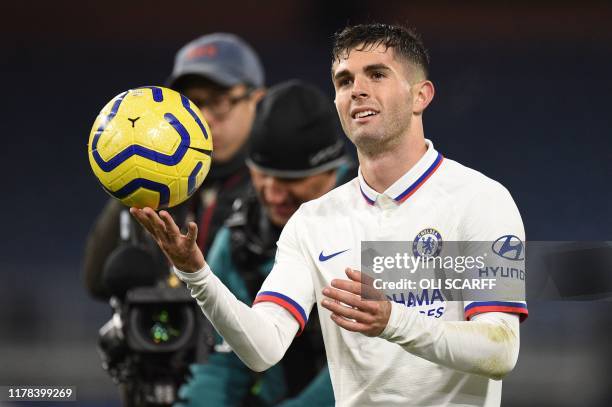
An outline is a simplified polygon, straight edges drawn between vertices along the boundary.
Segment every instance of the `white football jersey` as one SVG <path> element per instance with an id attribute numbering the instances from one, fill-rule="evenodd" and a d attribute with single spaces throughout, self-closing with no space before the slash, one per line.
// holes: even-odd
<path id="1" fill-rule="evenodd" d="M 339 328 L 330 318 L 330 312 L 321 306 L 323 288 L 330 285 L 331 279 L 346 279 L 345 266 L 360 269 L 361 241 L 405 241 L 411 244 L 425 233 L 433 234 L 438 239 L 448 241 L 494 241 L 503 236 L 515 236 L 524 241 L 524 230 L 519 212 L 508 191 L 500 184 L 454 161 L 442 157 L 427 139 L 428 150 L 418 163 L 383 193 L 379 194 L 368 186 L 361 175 L 320 198 L 302 205 L 285 227 L 279 240 L 275 264 L 254 302 L 271 301 L 284 307 L 293 315 L 303 329 L 311 309 L 316 304 L 320 318 L 335 398 L 338 406 L 448 406 L 471 405 L 500 406 L 501 382 L 444 367 L 411 354 L 395 344 L 381 338 L 373 338 Z M 496 311 L 518 313 L 522 319 L 528 314 L 524 301 L 445 301 L 439 292 L 430 291 L 425 299 L 405 304 L 430 317 L 453 321 L 465 320 L 478 313 Z"/>

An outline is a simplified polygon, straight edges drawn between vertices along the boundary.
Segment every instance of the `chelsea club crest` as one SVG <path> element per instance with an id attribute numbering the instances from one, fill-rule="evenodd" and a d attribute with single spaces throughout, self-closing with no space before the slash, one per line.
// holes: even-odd
<path id="1" fill-rule="evenodd" d="M 412 250 L 415 257 L 434 257 L 438 255 L 442 249 L 443 243 L 441 235 L 436 229 L 431 228 L 427 228 L 418 233 L 413 242 Z"/>

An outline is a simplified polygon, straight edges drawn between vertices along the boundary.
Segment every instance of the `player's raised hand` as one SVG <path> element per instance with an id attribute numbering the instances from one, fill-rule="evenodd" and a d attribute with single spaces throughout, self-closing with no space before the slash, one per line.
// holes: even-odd
<path id="1" fill-rule="evenodd" d="M 391 311 L 391 304 L 382 293 L 374 288 L 370 278 L 359 271 L 346 268 L 345 272 L 350 280 L 333 279 L 330 286 L 323 289 L 323 293 L 327 298 L 322 301 L 322 306 L 332 312 L 331 319 L 339 326 L 350 331 L 362 333 L 367 336 L 379 336 L 387 325 Z"/>
<path id="2" fill-rule="evenodd" d="M 186 272 L 196 272 L 205 266 L 205 262 L 204 257 L 196 242 L 197 232 L 197 225 L 193 222 L 189 222 L 187 234 L 182 234 L 180 230 L 168 212 L 163 210 L 157 213 L 152 209 L 147 207 L 141 209 L 133 207 L 129 211 L 135 218 L 154 238 L 171 263 L 180 270 Z"/>

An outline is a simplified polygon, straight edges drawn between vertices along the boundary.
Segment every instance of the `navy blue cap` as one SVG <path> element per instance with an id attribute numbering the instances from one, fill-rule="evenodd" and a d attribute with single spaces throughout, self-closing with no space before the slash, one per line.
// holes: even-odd
<path id="1" fill-rule="evenodd" d="M 291 80 L 271 87 L 262 101 L 251 132 L 248 154 L 246 161 L 248 165 L 272 176 L 286 178 L 301 178 L 311 176 L 340 166 L 347 161 L 343 140 L 338 130 L 338 117 L 334 106 L 330 99 L 314 86 L 298 80 Z"/>
<path id="2" fill-rule="evenodd" d="M 214 33 L 197 38 L 184 46 L 176 54 L 173 72 L 165 84 L 172 89 L 177 81 L 182 77 L 189 75 L 201 76 L 222 86 L 229 87 L 241 84 L 245 84 L 257 88 L 264 86 L 264 71 L 258 55 L 246 42 L 234 34 L 224 33 Z"/>

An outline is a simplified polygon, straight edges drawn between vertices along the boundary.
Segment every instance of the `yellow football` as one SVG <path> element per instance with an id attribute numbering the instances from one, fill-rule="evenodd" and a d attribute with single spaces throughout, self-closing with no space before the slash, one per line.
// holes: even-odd
<path id="1" fill-rule="evenodd" d="M 183 95 L 170 89 L 156 86 L 148 86 L 129 90 L 118 95 L 105 105 L 93 124 L 88 145 L 89 161 L 94 173 L 106 191 L 127 206 L 159 208 L 172 207 L 186 200 L 203 182 L 210 168 L 213 145 L 211 132 L 198 107 Z"/>

